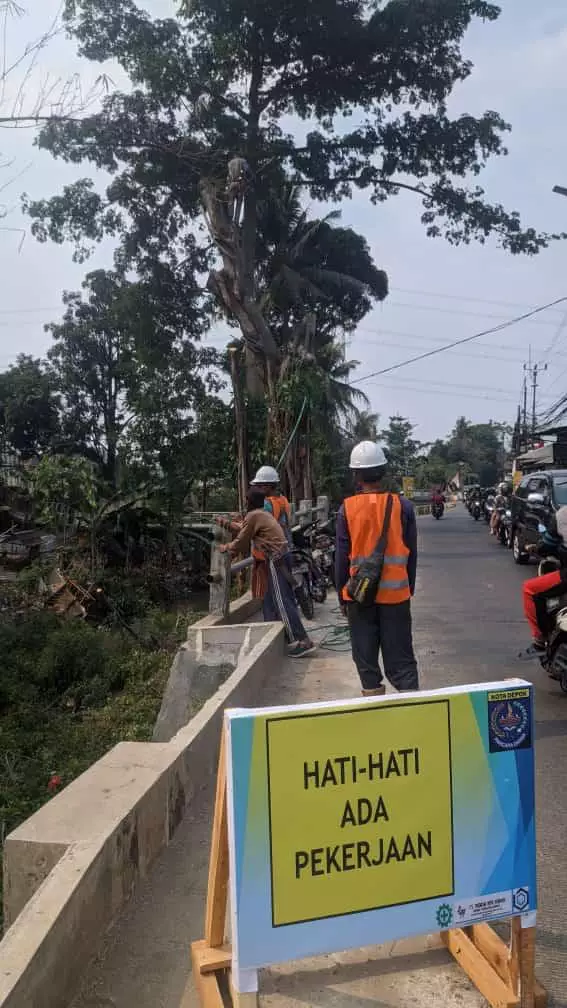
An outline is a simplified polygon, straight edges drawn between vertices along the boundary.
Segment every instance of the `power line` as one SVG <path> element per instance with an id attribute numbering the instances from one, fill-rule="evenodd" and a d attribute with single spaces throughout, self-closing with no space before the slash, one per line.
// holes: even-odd
<path id="1" fill-rule="evenodd" d="M 426 352 L 406 360 L 353 380 L 357 384 L 370 378 L 389 373 L 400 368 L 427 358 L 453 348 L 473 341 L 481 337 L 506 329 L 548 309 L 567 301 L 566 295 L 550 303 L 540 306 L 522 315 L 506 321 L 496 326 L 464 338 Z"/>
<path id="2" fill-rule="evenodd" d="M 480 352 L 481 353 L 460 353 L 458 359 L 465 357 L 479 361 L 486 360 L 493 360 L 511 364 L 523 364 L 525 358 L 521 357 L 508 357 Z M 413 349 L 417 349 L 410 344 L 397 341 L 393 342 L 378 340 L 364 339 L 359 340 L 365 345 Z M 444 342 L 434 337 L 422 337 L 430 342 L 440 343 Z M 511 346 L 510 350 L 517 349 Z"/>
<path id="3" fill-rule="evenodd" d="M 408 309 L 430 311 L 445 314 L 459 315 L 471 317 L 479 317 L 505 320 L 506 316 L 492 314 L 484 312 L 476 312 L 458 309 L 444 308 L 431 305 L 412 304 L 404 302 L 387 301 L 383 303 L 387 307 L 392 307 Z M 555 326 L 557 322 L 547 321 L 539 321 L 533 324 L 548 326 Z M 527 319 L 538 312 L 537 310 L 526 313 L 518 318 L 521 320 Z"/>
<path id="4" fill-rule="evenodd" d="M 543 363 L 546 364 L 554 348 L 557 344 L 561 335 L 567 326 L 567 312 L 564 312 L 562 319 L 557 328 L 554 336 L 550 345 L 545 352 Z"/>
<path id="5" fill-rule="evenodd" d="M 429 387 L 436 386 L 442 388 L 467 389 L 499 393 L 512 396 L 514 401 L 516 400 L 516 393 L 514 389 L 510 388 L 504 388 L 482 385 L 484 384 L 470 384 L 455 382 L 451 380 L 441 380 L 437 379 L 432 381 L 427 379 L 410 378 L 406 378 L 401 381 L 414 383 L 418 386 L 424 384 Z M 387 387 L 396 387 L 397 378 L 392 378 L 392 385 Z M 554 398 L 550 394 L 542 398 Z"/>
<path id="6" fill-rule="evenodd" d="M 401 293 L 451 300 L 462 301 L 473 303 L 489 304 L 495 306 L 501 306 L 532 309 L 537 306 L 523 302 L 512 302 L 501 300 L 494 300 L 482 298 L 475 296 L 469 296 L 419 290 L 393 287 L 391 290 Z"/>
<path id="7" fill-rule="evenodd" d="M 356 340 L 360 332 L 376 335 L 390 335 L 398 337 L 422 341 L 443 343 L 443 339 L 423 333 L 416 333 L 384 328 L 373 328 L 360 324 L 356 328 L 351 339 Z M 506 344 L 498 344 L 491 342 L 479 342 L 476 346 L 483 347 L 510 352 L 514 351 L 523 350 L 528 351 L 530 347 L 517 344 L 512 345 Z M 555 350 L 552 357 L 567 357 L 567 353 Z M 524 363 L 524 356 L 515 359 L 520 363 Z M 375 342 L 368 340 L 362 340 L 362 342 Z M 515 358 L 507 358 L 512 362 Z M 402 345 L 397 342 L 396 345 Z"/>
<path id="8" fill-rule="evenodd" d="M 453 393 L 436 389 L 430 387 L 417 389 L 411 386 L 403 385 L 392 386 L 385 383 L 373 382 L 373 387 L 388 389 L 391 391 L 404 391 L 411 392 L 418 395 L 432 395 L 444 397 L 451 397 L 460 400 L 478 400 L 494 402 L 502 404 L 515 404 L 516 400 L 511 397 L 507 397 L 491 395 L 481 395 L 470 392 L 458 391 Z"/>

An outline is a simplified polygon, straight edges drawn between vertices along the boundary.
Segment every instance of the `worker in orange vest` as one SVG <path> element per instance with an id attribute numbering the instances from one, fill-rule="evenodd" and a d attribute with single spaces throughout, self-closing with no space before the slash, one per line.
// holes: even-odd
<path id="1" fill-rule="evenodd" d="M 388 462 L 382 448 L 373 442 L 363 441 L 352 450 L 350 464 L 356 486 L 356 495 L 346 498 L 337 515 L 336 570 L 336 588 L 350 628 L 352 655 L 360 677 L 363 695 L 382 695 L 385 691 L 379 657 L 381 652 L 386 677 L 397 690 L 418 690 L 418 671 L 413 647 L 410 602 L 415 586 L 417 559 L 417 528 L 414 509 L 410 501 L 384 489 L 382 484 Z M 361 563 L 370 557 L 376 549 L 388 515 L 389 521 L 384 546 L 383 566 L 374 602 L 368 605 L 358 604 L 349 593 L 349 580 L 356 574 Z"/>
<path id="2" fill-rule="evenodd" d="M 265 494 L 264 509 L 273 515 L 283 529 L 289 545 L 291 545 L 291 510 L 289 501 L 279 490 L 279 476 L 276 469 L 268 465 L 263 465 L 257 471 L 251 484 Z M 262 555 L 260 550 L 258 560 Z"/>

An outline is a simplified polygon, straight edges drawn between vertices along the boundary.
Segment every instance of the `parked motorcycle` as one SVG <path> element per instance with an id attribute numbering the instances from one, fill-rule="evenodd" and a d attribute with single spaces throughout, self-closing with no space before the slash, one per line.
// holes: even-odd
<path id="1" fill-rule="evenodd" d="M 442 502 L 434 502 L 431 506 L 431 513 L 434 519 L 438 520 L 442 518 L 444 511 L 444 506 Z"/>
<path id="2" fill-rule="evenodd" d="M 311 620 L 314 615 L 314 601 L 311 589 L 311 557 L 306 551 L 298 549 L 293 549 L 291 555 L 292 575 L 293 579 L 294 593 L 297 604 L 306 619 Z"/>
<path id="3" fill-rule="evenodd" d="M 331 529 L 330 522 L 320 523 L 319 522 L 314 524 L 312 537 L 313 547 L 312 552 L 313 560 L 321 571 L 324 577 L 326 586 L 333 586 L 335 581 L 335 540 L 331 533 Z"/>
<path id="4" fill-rule="evenodd" d="M 309 529 L 299 527 L 292 530 L 292 536 L 293 546 L 291 552 L 291 560 L 294 585 L 294 591 L 297 603 L 302 612 L 307 619 L 312 619 L 314 614 L 313 602 L 323 603 L 327 595 L 327 584 L 325 575 L 314 557 L 311 546 Z"/>

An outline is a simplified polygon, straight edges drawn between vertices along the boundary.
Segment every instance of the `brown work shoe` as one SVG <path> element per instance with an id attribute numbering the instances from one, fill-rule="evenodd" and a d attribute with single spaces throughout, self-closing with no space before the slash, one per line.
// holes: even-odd
<path id="1" fill-rule="evenodd" d="M 362 689 L 362 695 L 366 697 L 371 696 L 383 696 L 386 692 L 386 688 L 384 684 L 374 689 Z"/>

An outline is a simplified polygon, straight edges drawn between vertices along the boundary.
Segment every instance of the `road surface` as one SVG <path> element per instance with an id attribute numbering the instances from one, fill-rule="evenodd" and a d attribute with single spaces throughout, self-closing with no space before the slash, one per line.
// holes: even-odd
<path id="1" fill-rule="evenodd" d="M 475 523 L 461 505 L 437 522 L 429 517 L 420 518 L 420 562 L 414 610 L 415 635 L 423 688 L 479 682 L 519 675 L 536 682 L 537 791 L 539 836 L 540 907 L 538 937 L 538 971 L 557 1008 L 567 1008 L 567 887 L 564 851 L 567 826 L 567 699 L 534 663 L 519 663 L 514 656 L 529 640 L 521 606 L 521 583 L 535 569 L 515 566 L 511 556 L 490 537 L 484 522 Z M 188 971 L 188 942 L 201 937 L 210 827 L 211 794 L 204 794 L 202 805 L 192 812 L 105 940 L 101 953 L 89 971 L 74 1008 L 178 1008 Z M 418 955 L 406 956 L 412 943 L 385 948 L 379 971 L 364 950 L 272 970 L 262 978 L 262 1008 L 402 1008 L 443 1004 L 448 1008 L 477 1008 L 484 1003 L 445 952 L 421 948 Z M 268 685 L 258 704 L 285 703 L 357 695 L 359 686 L 348 656 L 323 651 L 314 661 L 289 663 Z M 336 600 L 316 609 L 316 621 L 323 624 L 335 619 Z M 187 1003 L 196 1008 L 197 1000 L 192 996 Z"/>
<path id="2" fill-rule="evenodd" d="M 536 790 L 538 833 L 539 900 L 538 929 L 538 971 L 542 982 L 552 994 L 551 1005 L 567 1008 L 567 886 L 564 838 L 567 834 L 567 696 L 545 674 L 537 662 L 518 662 L 515 655 L 530 642 L 522 610 L 521 591 L 522 581 L 536 573 L 536 566 L 515 566 L 511 554 L 489 536 L 484 522 L 475 523 L 461 505 L 439 522 L 423 518 L 420 523 L 419 597 L 415 607 L 416 636 L 425 683 L 428 687 L 487 681 L 515 674 L 536 683 Z"/>

